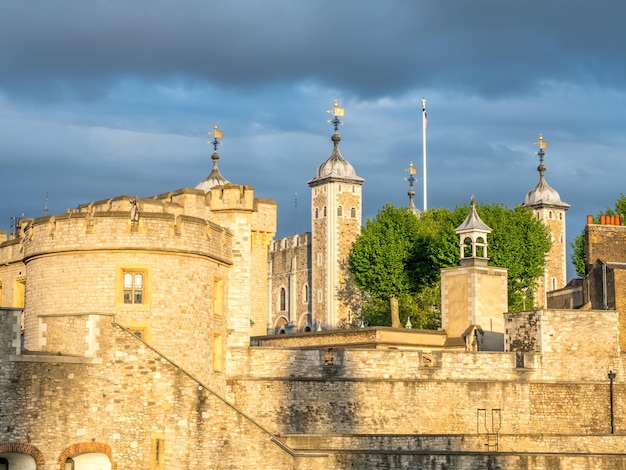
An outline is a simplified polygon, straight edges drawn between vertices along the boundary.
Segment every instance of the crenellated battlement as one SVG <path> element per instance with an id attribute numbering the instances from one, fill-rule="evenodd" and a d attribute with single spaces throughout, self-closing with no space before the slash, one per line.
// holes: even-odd
<path id="1" fill-rule="evenodd" d="M 303 233 L 297 234 L 273 240 L 270 247 L 270 252 L 277 252 L 311 244 L 311 232 L 305 232 Z"/>
<path id="2" fill-rule="evenodd" d="M 212 211 L 236 210 L 243 211 L 248 211 L 252 212 L 254 209 L 254 188 L 247 185 L 226 184 L 226 185 L 217 187 L 211 190 L 207 195 L 210 207 Z"/>
<path id="3" fill-rule="evenodd" d="M 135 218 L 128 209 L 129 200 L 121 200 L 85 206 L 65 214 L 24 220 L 23 225 L 23 258 L 27 259 L 35 256 L 66 251 L 107 250 L 141 250 L 182 251 L 215 258 L 225 262 L 230 262 L 232 233 L 212 222 L 195 216 L 163 212 L 148 212 L 143 210 L 144 206 L 141 199 L 138 203 L 139 213 Z M 128 210 L 120 210 L 125 204 Z"/>

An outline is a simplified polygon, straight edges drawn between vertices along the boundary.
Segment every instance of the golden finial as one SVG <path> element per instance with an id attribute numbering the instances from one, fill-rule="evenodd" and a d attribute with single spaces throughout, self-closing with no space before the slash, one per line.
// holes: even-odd
<path id="1" fill-rule="evenodd" d="M 543 158 L 545 155 L 545 150 L 547 147 L 547 142 L 543 140 L 543 135 L 544 134 L 540 133 L 538 142 L 534 142 L 539 148 L 539 150 L 535 154 L 539 156 L 541 165 L 543 162 Z"/>
<path id="2" fill-rule="evenodd" d="M 540 149 L 546 149 L 547 147 L 547 142 L 543 140 L 543 136 L 542 133 L 540 133 L 538 142 L 535 142 L 535 146 L 536 144 L 539 148 Z"/>
<path id="3" fill-rule="evenodd" d="M 335 132 L 337 132 L 339 124 L 343 124 L 343 121 L 338 118 L 344 116 L 344 108 L 339 107 L 338 99 L 334 101 L 333 109 L 326 111 L 334 117 L 326 122 L 333 124 Z"/>
<path id="4" fill-rule="evenodd" d="M 217 146 L 221 144 L 221 142 L 217 139 L 222 139 L 223 135 L 221 129 L 220 131 L 217 124 L 215 124 L 214 127 L 214 131 L 212 132 L 208 132 L 208 135 L 213 135 L 214 137 L 213 141 L 208 141 L 208 143 L 213 145 L 214 147 L 214 151 L 218 150 L 217 149 Z"/>

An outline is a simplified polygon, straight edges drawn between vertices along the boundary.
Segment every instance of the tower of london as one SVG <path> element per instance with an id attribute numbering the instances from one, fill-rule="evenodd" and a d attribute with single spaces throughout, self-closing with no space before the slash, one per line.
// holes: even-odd
<path id="1" fill-rule="evenodd" d="M 577 292 L 582 300 L 561 306 L 565 283 L 565 211 L 569 207 L 547 183 L 542 160 L 538 184 L 523 201 L 551 230 L 553 243 L 544 278 L 538 287 L 539 309 L 508 313 L 505 269 L 487 264 L 491 231 L 472 202 L 469 216 L 456 230 L 460 248 L 469 238 L 471 250 L 461 252 L 461 263 L 442 272 L 442 328 L 437 331 L 382 327 L 343 328 L 357 314 L 336 294 L 346 275 L 344 262 L 361 227 L 363 178 L 341 153 L 338 126 L 343 112 L 337 103 L 332 111 L 333 132 L 329 157 L 311 167 L 311 231 L 276 240 L 276 202 L 257 194 L 252 185 L 231 183 L 219 170 L 216 143 L 209 175 L 194 186 L 145 197 L 118 196 L 82 204 L 63 213 L 22 219 L 14 233 L 0 235 L 0 470 L 323 469 L 431 468 L 436 469 L 625 468 L 626 419 L 625 368 L 621 350 L 626 336 L 624 281 L 626 229 L 619 217 L 586 226 L 588 275 Z M 215 142 L 222 137 L 216 126 Z"/>

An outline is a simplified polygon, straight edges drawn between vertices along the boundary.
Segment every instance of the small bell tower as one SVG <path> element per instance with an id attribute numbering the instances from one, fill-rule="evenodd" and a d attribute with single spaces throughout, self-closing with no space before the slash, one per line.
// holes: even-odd
<path id="1" fill-rule="evenodd" d="M 467 350 L 504 350 L 504 328 L 503 315 L 508 309 L 507 268 L 488 266 L 487 247 L 487 236 L 493 231 L 480 218 L 477 212 L 474 198 L 472 195 L 469 213 L 465 220 L 455 231 L 459 236 L 460 266 L 441 269 L 442 328 L 446 331 L 449 340 L 453 338 L 461 338 L 465 341 Z"/>

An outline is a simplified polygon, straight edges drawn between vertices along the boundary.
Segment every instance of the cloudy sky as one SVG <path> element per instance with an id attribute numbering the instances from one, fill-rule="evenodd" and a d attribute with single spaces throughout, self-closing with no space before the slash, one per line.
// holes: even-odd
<path id="1" fill-rule="evenodd" d="M 337 98 L 345 111 L 340 150 L 364 179 L 364 218 L 373 216 L 384 203 L 407 204 L 406 168 L 412 160 L 418 169 L 416 206 L 423 207 L 421 98 L 427 99 L 428 208 L 466 204 L 471 196 L 484 203 L 519 204 L 538 179 L 535 141 L 541 132 L 548 143 L 546 179 L 572 207 L 567 214 L 569 239 L 582 230 L 586 214 L 595 214 L 613 204 L 624 188 L 626 73 L 626 28 L 622 25 L 626 7 L 617 2 L 566 0 L 512 2 L 491 0 L 376 0 L 286 0 L 172 1 L 60 0 L 34 3 L 17 0 L 4 0 L 0 8 L 0 229 L 9 230 L 12 216 L 44 216 L 48 194 L 48 214 L 60 213 L 79 204 L 121 195 L 148 196 L 195 185 L 210 172 L 212 148 L 207 134 L 217 122 L 224 133 L 219 170 L 230 182 L 254 185 L 257 195 L 278 201 L 278 237 L 309 230 L 309 180 L 332 149 L 327 111 Z"/>

